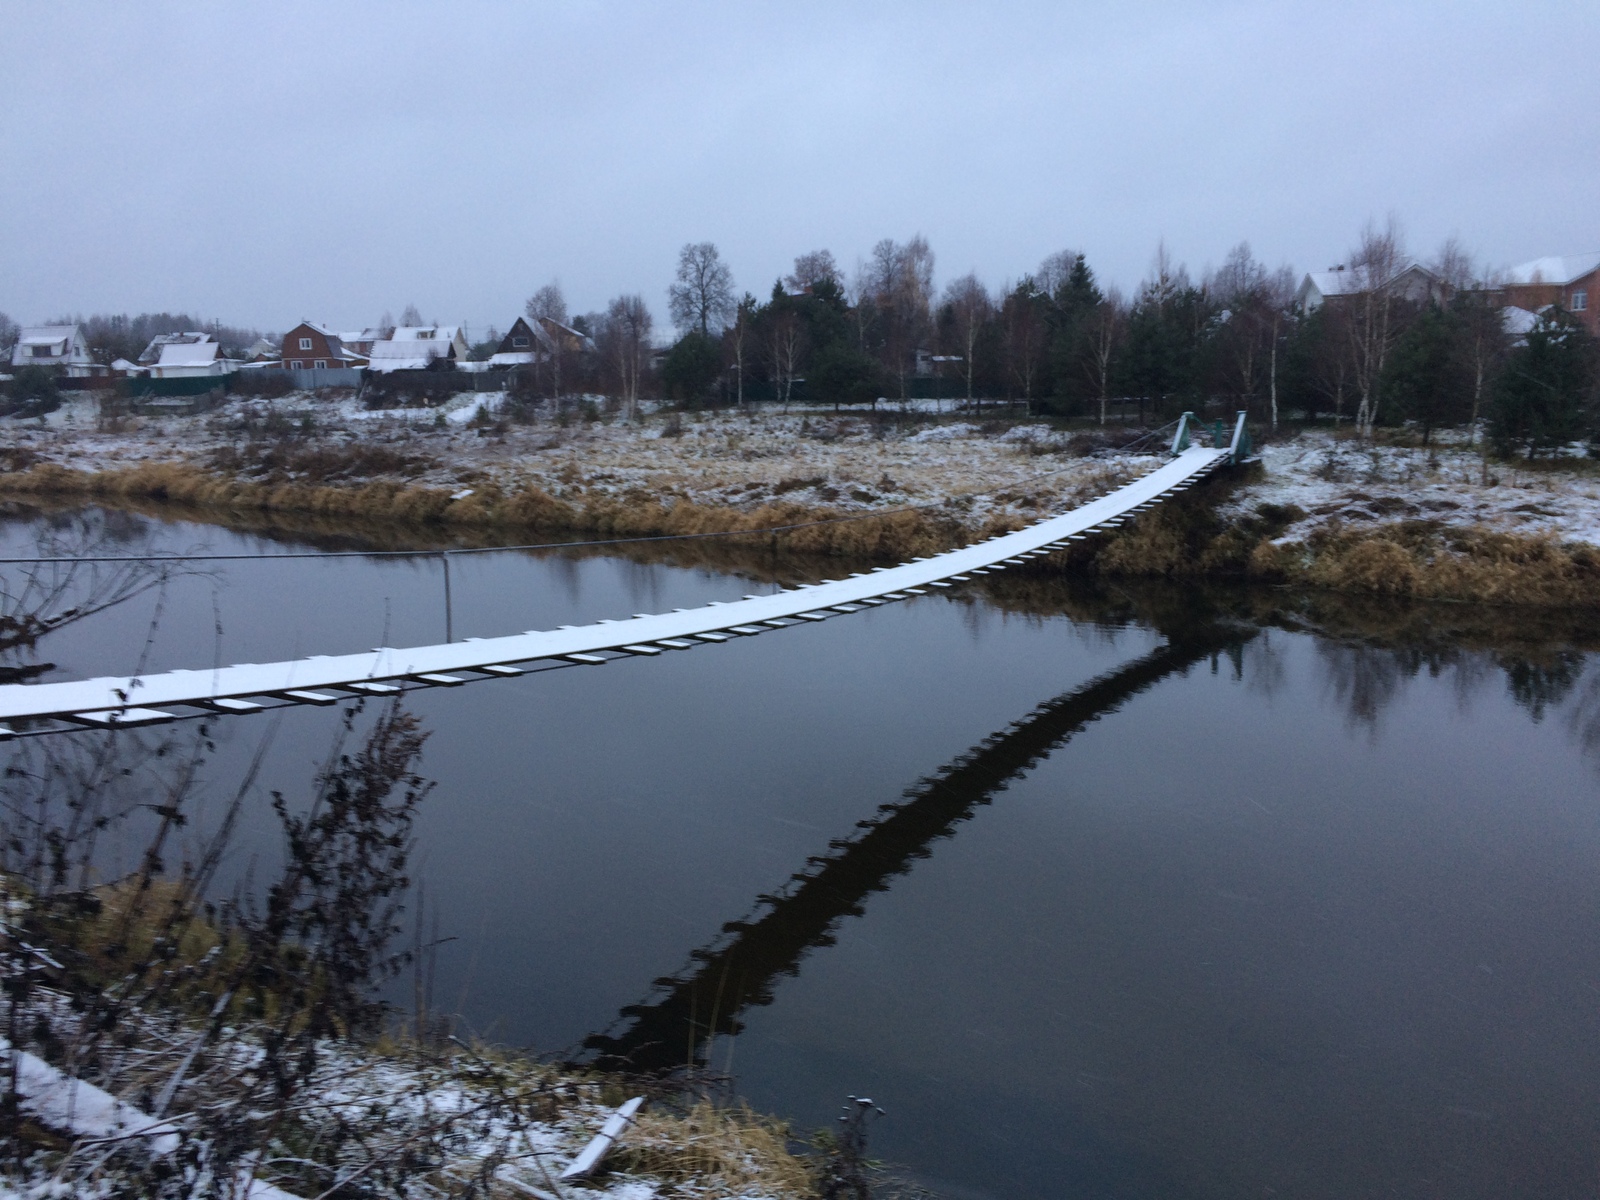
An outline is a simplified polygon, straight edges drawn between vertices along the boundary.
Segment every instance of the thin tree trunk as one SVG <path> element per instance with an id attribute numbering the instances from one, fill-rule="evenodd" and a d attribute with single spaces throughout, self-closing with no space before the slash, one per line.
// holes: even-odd
<path id="1" fill-rule="evenodd" d="M 1269 385 L 1271 416 L 1271 430 L 1276 433 L 1278 426 L 1278 410 L 1276 370 L 1278 330 L 1278 323 L 1275 317 L 1273 324 L 1271 350 L 1269 364 Z"/>

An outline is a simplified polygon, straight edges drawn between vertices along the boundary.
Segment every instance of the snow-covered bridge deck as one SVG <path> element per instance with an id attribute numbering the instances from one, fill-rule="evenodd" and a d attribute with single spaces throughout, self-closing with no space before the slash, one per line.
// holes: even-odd
<path id="1" fill-rule="evenodd" d="M 453 686 L 478 679 L 522 674 L 521 663 L 557 666 L 604 663 L 618 657 L 651 655 L 749 636 L 807 621 L 818 621 L 921 594 L 1042 556 L 1096 532 L 1117 527 L 1131 516 L 1179 493 L 1229 460 L 1233 451 L 1196 447 L 1185 449 L 1165 465 L 1123 487 L 1060 516 L 938 556 L 744 600 L 591 625 L 403 649 L 380 648 L 364 653 L 86 680 L 0 686 L 0 723 L 0 735 L 12 736 L 42 718 L 100 727 L 157 723 L 186 715 L 167 711 L 170 705 L 223 713 L 246 713 L 289 704 L 331 704 L 354 695 L 387 695 L 418 686 Z"/>

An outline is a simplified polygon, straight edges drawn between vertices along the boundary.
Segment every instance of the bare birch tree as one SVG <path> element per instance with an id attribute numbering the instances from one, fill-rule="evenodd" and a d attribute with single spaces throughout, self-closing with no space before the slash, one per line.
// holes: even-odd
<path id="1" fill-rule="evenodd" d="M 973 401 L 974 365 L 977 345 L 983 329 L 993 316 L 994 309 L 993 302 L 986 288 L 973 272 L 949 283 L 945 291 L 944 300 L 954 318 L 955 331 L 962 350 L 967 402 Z"/>
<path id="2" fill-rule="evenodd" d="M 725 335 L 724 344 L 733 364 L 736 381 L 737 405 L 742 409 L 744 405 L 743 376 L 751 338 L 751 327 L 757 308 L 757 300 L 747 292 L 737 305 L 733 319 Z"/>
<path id="3" fill-rule="evenodd" d="M 798 372 L 804 333 L 798 314 L 786 310 L 774 314 L 769 321 L 770 336 L 769 353 L 777 395 L 787 410 L 792 394 L 792 387 Z"/>
<path id="4" fill-rule="evenodd" d="M 934 255 L 926 239 L 918 234 L 902 245 L 887 237 L 875 245 L 865 273 L 865 288 L 870 293 L 883 324 L 882 350 L 886 366 L 898 379 L 901 401 L 907 397 L 906 381 L 913 365 L 918 345 L 931 329 Z"/>
<path id="5" fill-rule="evenodd" d="M 1230 251 L 1222 267 L 1206 280 L 1206 288 L 1225 311 L 1225 321 L 1220 342 L 1234 382 L 1247 409 L 1264 381 L 1268 394 L 1271 429 L 1278 429 L 1277 360 L 1279 337 L 1293 293 L 1293 275 L 1287 267 L 1272 272 L 1254 258 L 1248 243 L 1243 241 Z"/>
<path id="6" fill-rule="evenodd" d="M 621 398 L 626 418 L 633 421 L 637 417 L 640 382 L 645 369 L 653 320 L 642 297 L 635 294 L 616 297 L 608 306 L 602 340 L 608 358 L 617 373 Z"/>
<path id="7" fill-rule="evenodd" d="M 550 331 L 545 324 L 546 320 L 565 327 L 569 322 L 568 310 L 559 282 L 553 282 L 538 289 L 526 303 L 525 312 L 533 326 L 536 340 L 548 337 L 549 346 L 548 351 L 552 377 L 552 398 L 559 401 L 562 391 L 562 362 L 565 351 L 564 339 L 560 330 Z M 536 356 L 538 347 L 534 346 Z"/>
<path id="8" fill-rule="evenodd" d="M 1469 446 L 1475 441 L 1487 382 L 1508 347 L 1502 311 L 1491 299 L 1501 282 L 1490 273 L 1481 270 L 1459 239 L 1452 235 L 1442 245 L 1428 266 L 1441 282 L 1462 322 L 1465 338 L 1465 350 L 1473 381 L 1469 430 Z"/>
<path id="9" fill-rule="evenodd" d="M 1026 276 L 1004 296 L 1000 316 L 1006 365 L 1013 380 L 1021 389 L 1025 400 L 1032 401 L 1035 379 L 1042 364 L 1048 330 L 1042 309 L 1042 297 L 1031 276 Z"/>
<path id="10" fill-rule="evenodd" d="M 1395 310 L 1396 295 L 1390 285 L 1400 272 L 1405 262 L 1402 238 L 1393 216 L 1381 230 L 1370 221 L 1363 230 L 1356 248 L 1351 255 L 1352 291 L 1340 304 L 1349 310 L 1346 324 L 1352 380 L 1358 393 L 1357 425 L 1363 436 L 1370 437 L 1378 419 L 1382 371 L 1399 333 Z"/>
<path id="11" fill-rule="evenodd" d="M 1044 259 L 1034 277 L 1036 284 L 1042 293 L 1053 298 L 1068 284 L 1077 261 L 1081 256 L 1080 252 L 1073 250 L 1061 250 L 1051 254 Z"/>
<path id="12" fill-rule="evenodd" d="M 1085 359 L 1091 384 L 1098 398 L 1099 422 L 1102 426 L 1106 423 L 1111 368 L 1125 332 L 1127 312 L 1126 304 L 1119 290 L 1114 287 L 1108 287 L 1101 302 L 1094 307 L 1088 319 L 1087 330 L 1089 352 Z"/>

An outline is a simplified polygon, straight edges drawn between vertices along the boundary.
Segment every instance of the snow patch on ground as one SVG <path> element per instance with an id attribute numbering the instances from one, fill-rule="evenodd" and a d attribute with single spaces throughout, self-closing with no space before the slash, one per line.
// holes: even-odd
<path id="1" fill-rule="evenodd" d="M 0 1059 L 9 1067 L 14 1056 L 21 1107 L 45 1126 L 86 1139 L 143 1139 L 153 1154 L 171 1154 L 180 1144 L 177 1129 L 114 1097 L 98 1087 L 69 1076 L 30 1052 L 18 1051 L 13 1056 L 9 1042 L 0 1037 Z"/>
<path id="2" fill-rule="evenodd" d="M 1334 525 L 1375 528 L 1419 519 L 1448 525 L 1600 545 L 1600 479 L 1575 462 L 1565 469 L 1498 463 L 1485 464 L 1478 448 L 1459 440 L 1431 448 L 1369 444 L 1314 431 L 1261 448 L 1265 479 L 1240 489 L 1219 509 L 1224 515 L 1245 516 L 1265 505 L 1294 506 L 1305 512 L 1274 540 L 1282 544 L 1304 541 L 1316 530 Z"/>

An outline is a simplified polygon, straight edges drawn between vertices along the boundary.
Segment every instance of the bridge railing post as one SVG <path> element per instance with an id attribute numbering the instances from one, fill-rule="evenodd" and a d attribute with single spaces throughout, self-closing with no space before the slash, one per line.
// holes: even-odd
<path id="1" fill-rule="evenodd" d="M 1251 440 L 1246 425 L 1246 412 L 1241 410 L 1237 412 L 1235 426 L 1229 447 L 1230 465 L 1236 465 L 1250 454 L 1252 447 Z"/>
<path id="2" fill-rule="evenodd" d="M 1180 417 L 1171 447 L 1171 453 L 1175 456 L 1188 449 L 1191 443 L 1190 424 L 1194 418 L 1194 413 L 1186 411 Z"/>

